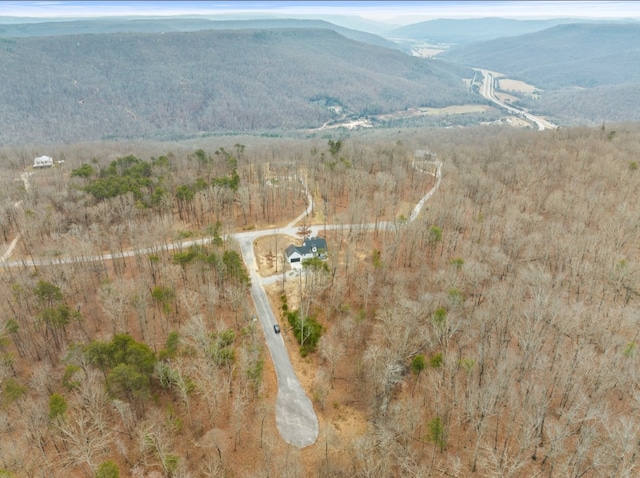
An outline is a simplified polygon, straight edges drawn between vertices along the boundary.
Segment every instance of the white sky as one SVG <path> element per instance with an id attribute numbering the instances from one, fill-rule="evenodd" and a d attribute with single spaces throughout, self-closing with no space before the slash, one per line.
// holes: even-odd
<path id="1" fill-rule="evenodd" d="M 397 2 L 381 1 L 250 1 L 246 2 L 228 1 L 40 1 L 4 1 L 0 2 L 0 16 L 37 17 L 41 18 L 64 17 L 84 17 L 138 15 L 182 15 L 186 14 L 219 15 L 244 14 L 289 16 L 300 15 L 345 15 L 356 16 L 385 23 L 406 24 L 437 18 L 465 18 L 478 17 L 531 18 L 569 17 L 574 18 L 640 18 L 640 1 L 447 1 L 401 1 Z"/>

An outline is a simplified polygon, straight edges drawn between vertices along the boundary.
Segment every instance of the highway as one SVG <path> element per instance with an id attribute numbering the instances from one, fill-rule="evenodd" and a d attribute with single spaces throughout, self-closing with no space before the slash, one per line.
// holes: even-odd
<path id="1" fill-rule="evenodd" d="M 483 75 L 483 82 L 479 91 L 482 96 L 491 101 L 500 107 L 518 116 L 520 116 L 535 124 L 539 130 L 552 129 L 558 129 L 558 126 L 538 116 L 536 116 L 519 108 L 507 104 L 499 100 L 495 95 L 494 86 L 496 79 L 493 73 L 487 70 L 481 69 L 474 69 Z"/>

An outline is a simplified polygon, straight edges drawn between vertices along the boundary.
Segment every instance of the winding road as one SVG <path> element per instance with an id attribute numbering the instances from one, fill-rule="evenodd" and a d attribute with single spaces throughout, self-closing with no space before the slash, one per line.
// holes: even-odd
<path id="1" fill-rule="evenodd" d="M 268 299 L 264 285 L 275 282 L 283 277 L 281 273 L 264 279 L 259 274 L 254 249 L 254 241 L 260 237 L 275 234 L 295 235 L 297 231 L 296 224 L 313 211 L 313 199 L 305 186 L 308 206 L 300 215 L 283 228 L 233 233 L 229 236 L 234 238 L 238 243 L 251 280 L 251 293 L 277 376 L 278 390 L 276 401 L 276 423 L 278 431 L 286 443 L 301 448 L 311 445 L 317 440 L 319 429 L 318 420 L 311 401 L 300 384 L 288 354 L 282 335 L 274 332 L 273 326 L 277 321 Z M 202 239 L 159 245 L 155 247 L 94 256 L 39 259 L 7 262 L 13 248 L 5 253 L 0 260 L 5 267 L 14 267 L 60 265 L 78 262 L 99 261 L 130 257 L 140 254 L 148 254 L 181 249 L 198 244 L 205 244 L 211 241 L 210 237 Z M 438 161 L 430 161 L 436 168 L 435 172 L 427 171 L 413 164 L 415 168 L 428 175 L 434 176 L 436 180 L 434 185 L 421 199 L 413 209 L 408 222 L 414 221 L 420 213 L 426 202 L 439 188 L 442 178 L 442 163 Z M 400 227 L 398 222 L 384 222 L 376 224 L 357 225 L 364 229 L 390 229 Z M 352 226 L 348 225 L 310 226 L 310 235 L 317 235 L 320 230 L 334 230 Z"/>

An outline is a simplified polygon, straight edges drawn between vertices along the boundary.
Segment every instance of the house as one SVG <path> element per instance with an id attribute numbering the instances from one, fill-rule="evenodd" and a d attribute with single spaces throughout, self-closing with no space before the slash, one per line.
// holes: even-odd
<path id="1" fill-rule="evenodd" d="M 414 158 L 416 159 L 423 160 L 435 160 L 436 156 L 436 154 L 428 150 L 415 150 L 414 154 Z"/>
<path id="2" fill-rule="evenodd" d="M 45 156 L 35 157 L 33 167 L 35 168 L 39 168 L 52 167 L 53 165 L 53 160 L 50 156 Z"/>
<path id="3" fill-rule="evenodd" d="M 302 246 L 289 245 L 285 250 L 285 256 L 287 261 L 293 269 L 302 269 L 302 261 L 313 258 L 327 259 L 327 244 L 325 238 L 316 237 L 304 238 Z"/>

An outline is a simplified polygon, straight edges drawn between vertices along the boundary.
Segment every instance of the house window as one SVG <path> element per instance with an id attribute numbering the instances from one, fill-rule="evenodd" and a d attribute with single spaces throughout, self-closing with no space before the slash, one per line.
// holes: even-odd
<path id="1" fill-rule="evenodd" d="M 290 259 L 290 263 L 295 263 L 300 262 L 301 259 L 299 257 L 295 257 Z"/>

